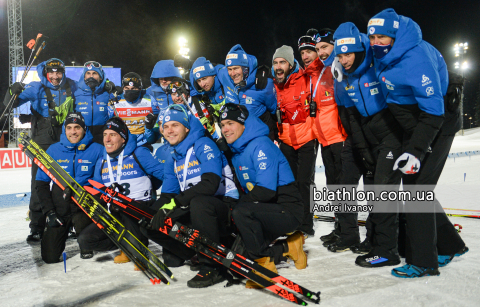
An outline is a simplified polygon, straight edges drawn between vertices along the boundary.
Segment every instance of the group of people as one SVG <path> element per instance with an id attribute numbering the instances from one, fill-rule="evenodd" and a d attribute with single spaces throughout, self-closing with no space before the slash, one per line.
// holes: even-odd
<path id="1" fill-rule="evenodd" d="M 101 65 L 95 61 L 86 62 L 79 82 L 66 78 L 64 63 L 57 58 L 38 64 L 37 71 L 41 81 L 28 84 L 14 83 L 6 94 L 4 105 L 16 94 L 15 106 L 31 101 L 32 115 L 20 119 L 32 122 L 32 138 L 83 186 L 92 178 L 156 209 L 157 213 L 148 225 L 140 225 L 125 213 L 111 212 L 146 246 L 150 240 L 162 245 L 165 264 L 172 267 L 184 265 L 185 261 L 197 258 L 199 273 L 187 283 L 189 287 L 206 287 L 225 280 L 226 270 L 213 261 L 158 231 L 168 217 L 191 226 L 217 242 L 232 244 L 232 233 L 238 234 L 234 244 L 249 257 L 274 272 L 279 261 L 292 259 L 297 269 L 307 268 L 307 257 L 303 249 L 304 239 L 315 236 L 310 188 L 315 185 L 315 164 L 319 145 L 325 171 L 327 187 L 356 186 L 362 177 L 364 184 L 400 186 L 401 181 L 407 189 L 418 190 L 423 185 L 435 185 L 439 179 L 455 134 L 459 128 L 459 100 L 464 81 L 448 71 L 442 54 L 423 39 L 420 28 L 412 19 L 399 15 L 392 9 L 386 9 L 370 19 L 365 35 L 351 22 L 342 23 L 337 29 L 308 30 L 297 42 L 303 65 L 295 59 L 293 47 L 283 45 L 272 56 L 272 67 L 259 66 L 255 57 L 246 53 L 240 45 L 233 46 L 225 57 L 225 65 L 214 64 L 202 56 L 191 63 L 189 78 L 183 79 L 174 60 L 161 60 L 155 66 L 147 89 L 138 73 L 124 74 L 120 88 L 107 80 Z M 367 220 L 367 238 L 361 243 L 356 213 L 337 213 L 334 231 L 320 238 L 331 252 L 351 251 L 361 254 L 354 263 L 363 267 L 395 266 L 404 255 L 408 264 L 392 269 L 393 276 L 406 278 L 439 275 L 438 267 L 467 252 L 467 248 L 436 199 L 426 203 L 425 213 L 410 213 L 408 209 L 417 206 L 418 202 L 405 201 L 405 212 L 371 212 Z M 50 191 L 50 178 L 34 165 L 32 169 L 32 193 L 30 205 L 31 232 L 26 241 L 41 241 L 42 259 L 48 263 L 58 262 L 70 229 L 74 224 L 82 258 L 92 258 L 94 251 L 113 251 L 117 246 L 54 184 Z M 131 261 L 122 253 L 113 260 L 118 263 Z M 163 138 L 163 144 L 154 154 L 152 145 Z M 247 288 L 261 287 L 248 280 Z"/>

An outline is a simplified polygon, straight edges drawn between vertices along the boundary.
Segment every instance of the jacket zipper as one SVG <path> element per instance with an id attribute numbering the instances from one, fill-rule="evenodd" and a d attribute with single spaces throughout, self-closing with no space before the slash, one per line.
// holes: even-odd
<path id="1" fill-rule="evenodd" d="M 362 91 L 360 85 L 360 78 L 358 78 L 358 88 L 362 98 L 364 107 L 365 109 L 366 114 L 367 112 L 367 116 L 370 116 L 367 109 L 365 102 L 364 95 L 363 97 Z"/>

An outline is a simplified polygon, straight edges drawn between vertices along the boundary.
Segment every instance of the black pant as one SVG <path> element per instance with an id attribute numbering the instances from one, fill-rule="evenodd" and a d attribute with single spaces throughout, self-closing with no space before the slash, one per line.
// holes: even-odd
<path id="1" fill-rule="evenodd" d="M 312 184 L 312 178 L 315 173 L 315 165 L 317 153 L 317 141 L 315 138 L 296 150 L 294 148 L 283 143 L 280 143 L 280 148 L 287 160 L 293 173 L 297 186 L 302 197 L 304 208 L 304 219 L 300 229 L 301 230 L 308 233 L 313 229 L 313 214 L 311 211 L 310 185 Z"/>
<path id="2" fill-rule="evenodd" d="M 276 244 L 271 247 L 269 247 L 273 240 L 297 229 L 300 223 L 292 214 L 284 209 L 281 205 L 273 203 L 259 203 L 243 202 L 235 205 L 232 214 L 234 221 L 238 228 L 246 247 L 249 257 L 256 259 L 264 257 L 274 257 L 276 263 L 278 263 L 283 253 L 283 246 Z"/>
<path id="3" fill-rule="evenodd" d="M 438 268 L 438 254 L 443 255 L 453 255 L 466 245 L 448 218 L 437 199 L 429 203 L 405 202 L 406 209 L 411 206 L 427 206 L 433 212 L 429 213 L 405 213 L 405 222 L 406 238 L 405 247 L 406 263 L 414 265 L 424 267 Z M 432 152 L 427 154 L 422 162 L 419 173 L 412 175 L 404 175 L 403 180 L 405 185 L 414 185 L 421 191 L 421 185 L 436 185 L 445 165 L 454 137 L 454 135 L 438 135 L 431 146 Z"/>
<path id="4" fill-rule="evenodd" d="M 321 146 L 322 161 L 324 165 L 326 180 L 327 187 L 330 187 L 332 185 L 338 184 L 341 175 L 342 169 L 342 165 L 341 154 L 343 147 L 343 142 L 339 142 L 326 146 Z M 338 214 L 335 213 L 336 220 L 335 225 L 335 234 L 340 235 L 341 231 L 339 227 L 338 220 Z"/>
<path id="5" fill-rule="evenodd" d="M 29 206 L 30 214 L 29 212 L 30 222 L 29 226 L 32 232 L 38 232 L 43 233 L 45 228 L 46 222 L 45 224 L 46 218 L 42 211 L 41 207 L 41 203 L 36 190 L 36 175 L 38 170 L 38 166 L 34 163 L 32 163 L 31 174 L 31 196 Z M 46 151 L 51 145 L 39 145 L 42 149 Z"/>
<path id="6" fill-rule="evenodd" d="M 117 249 L 116 244 L 100 229 L 95 224 L 91 224 L 85 228 L 83 232 L 77 237 L 77 241 L 79 245 L 82 250 L 101 251 L 108 251 Z M 125 227 L 129 231 L 140 241 L 146 246 L 148 246 L 148 238 L 140 231 L 140 227 L 135 219 L 132 218 L 123 213 L 119 213 L 117 214 L 113 214 Z"/>
<path id="7" fill-rule="evenodd" d="M 386 185 L 390 185 L 389 190 L 393 189 L 397 190 L 401 181 L 402 174 L 399 170 L 393 171 L 393 167 L 396 160 L 402 153 L 402 144 L 401 137 L 396 133 L 390 133 L 382 139 L 379 145 L 375 146 L 372 150 L 373 155 L 376 160 L 376 165 L 374 177 L 374 188 L 377 195 Z M 393 260 L 399 258 L 397 246 L 398 232 L 398 213 L 377 213 L 373 212 L 368 216 L 372 224 L 373 234 L 373 247 L 372 252 L 379 256 Z M 397 201 L 389 201 L 377 202 L 372 202 L 374 206 L 380 206 L 392 208 L 397 208 Z"/>
<path id="8" fill-rule="evenodd" d="M 55 227 L 51 227 L 47 225 L 46 229 L 43 236 L 41 243 L 41 254 L 42 258 L 45 263 L 55 263 L 59 262 L 60 257 L 65 248 L 65 243 L 67 239 L 70 227 L 74 224 L 77 235 L 83 231 L 90 224 L 92 224 L 92 220 L 82 211 L 76 213 L 72 216 L 64 217 L 63 218 L 65 222 L 63 226 Z"/>
<path id="9" fill-rule="evenodd" d="M 228 205 L 218 198 L 213 196 L 207 196 L 201 195 L 193 198 L 190 202 L 190 212 L 186 211 L 187 214 L 182 216 L 177 219 L 180 223 L 185 224 L 197 230 L 203 235 L 220 244 L 222 238 L 231 234 L 227 231 L 228 219 L 228 213 L 229 209 Z M 158 231 L 142 229 L 143 233 L 149 238 L 161 246 L 173 255 L 168 255 L 185 260 L 192 258 L 195 254 L 194 250 L 187 247 L 182 243 Z M 204 265 L 214 266 L 218 263 L 203 255 L 199 254 L 198 257 L 200 263 Z M 189 216 L 190 222 L 187 221 Z"/>
<path id="10" fill-rule="evenodd" d="M 354 148 L 351 136 L 349 136 L 345 141 L 341 154 L 342 170 L 338 184 L 340 186 L 345 186 L 349 188 L 358 187 L 359 180 L 363 176 L 364 185 L 371 184 L 373 183 L 373 178 L 366 177 L 367 171 L 361 159 L 359 152 Z M 359 237 L 358 214 L 356 213 L 337 213 L 336 217 L 338 221 L 340 239 L 345 243 L 349 244 L 353 244 L 359 241 L 360 235 Z M 371 227 L 367 227 L 367 239 L 371 234 Z M 347 202 L 350 205 L 356 205 L 357 201 Z"/>

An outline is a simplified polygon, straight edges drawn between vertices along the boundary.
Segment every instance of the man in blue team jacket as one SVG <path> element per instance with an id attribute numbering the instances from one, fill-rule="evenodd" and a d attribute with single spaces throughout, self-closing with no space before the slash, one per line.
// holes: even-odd
<path id="1" fill-rule="evenodd" d="M 128 128 L 121 118 L 117 117 L 113 117 L 107 121 L 104 127 L 104 138 L 105 150 L 102 158 L 97 161 L 93 180 L 114 188 L 123 194 L 135 200 L 148 203 L 152 198 L 153 191 L 157 189 L 163 180 L 163 165 L 157 162 L 146 147 L 138 147 L 135 135 L 130 134 Z M 87 227 L 80 235 L 77 240 L 81 248 L 86 250 L 101 251 L 106 251 L 116 249 L 116 245 L 94 224 Z M 146 246 L 148 246 L 148 240 L 140 231 L 138 221 L 121 212 L 119 217 L 123 225 Z M 123 263 L 131 261 L 122 251 L 114 260 L 115 263 Z M 151 176 L 157 179 L 155 187 L 151 180 Z"/>
<path id="2" fill-rule="evenodd" d="M 440 52 L 431 45 L 423 40 L 420 28 L 412 19 L 399 15 L 392 9 L 386 9 L 369 20 L 368 31 L 371 45 L 374 51 L 376 72 L 389 108 L 405 132 L 404 139 L 403 154 L 395 161 L 394 170 L 398 170 L 405 174 L 403 178 L 404 188 L 414 191 L 422 190 L 422 185 L 436 185 L 444 166 L 456 131 L 456 119 L 460 115 L 455 108 L 451 108 L 448 95 L 445 103 L 444 97 L 449 87 L 449 79 L 446 64 Z M 414 202 L 406 201 L 405 206 L 407 211 L 405 215 L 406 231 L 406 265 L 392 270 L 394 276 L 408 278 L 432 275 L 439 275 L 438 267 L 447 265 L 455 256 L 463 255 L 468 249 L 439 204 L 438 200 L 427 202 Z M 407 212 L 410 208 L 422 209 L 423 214 Z"/>
<path id="3" fill-rule="evenodd" d="M 71 191 L 63 190 L 54 183 L 51 192 L 50 188 L 51 178 L 42 170 L 38 170 L 36 177 L 36 188 L 43 212 L 47 217 L 47 226 L 41 244 L 41 257 L 47 263 L 55 263 L 60 261 L 59 259 L 64 249 L 70 226 L 74 225 L 77 235 L 93 221 L 71 199 Z M 93 178 L 96 163 L 102 156 L 104 147 L 93 142 L 93 138 L 85 123 L 83 116 L 79 113 L 69 113 L 64 124 L 60 142 L 53 144 L 46 152 L 71 176 L 82 186 L 88 184 L 88 179 Z M 81 250 L 80 256 L 84 259 L 93 257 L 93 251 Z"/>
<path id="4" fill-rule="evenodd" d="M 161 111 L 166 109 L 169 105 L 174 104 L 170 94 L 166 91 L 167 87 L 172 81 L 174 77 L 182 78 L 182 77 L 178 68 L 174 66 L 174 60 L 163 60 L 158 62 L 157 62 L 153 70 L 150 78 L 151 82 L 151 87 L 148 88 L 146 94 L 150 96 L 152 101 L 152 107 L 155 107 L 157 110 L 153 113 L 157 114 Z"/>
<path id="5" fill-rule="evenodd" d="M 76 103 L 75 101 L 75 111 L 81 113 L 85 119 L 86 124 L 93 136 L 95 142 L 103 145 L 103 127 L 108 119 L 110 118 L 108 111 L 109 94 L 115 91 L 115 86 L 112 82 L 107 80 L 101 64 L 94 61 L 90 61 L 85 63 L 82 75 L 77 83 L 77 89 L 75 92 Z"/>
<path id="6" fill-rule="evenodd" d="M 187 112 L 183 105 L 173 105 L 168 108 L 163 119 L 164 136 L 171 146 L 171 154 L 165 163 L 165 176 L 160 199 L 155 205 L 160 209 L 152 220 L 152 228 L 156 230 L 163 226 L 165 217 L 168 216 L 175 220 L 179 218 L 185 219 L 189 214 L 193 228 L 216 242 L 227 235 L 229 205 L 238 199 L 238 192 L 233 181 L 233 175 L 225 158 L 212 139 L 205 136 L 206 131 L 197 118 Z M 202 255 L 198 255 L 200 266 L 200 272 L 186 284 L 190 287 L 203 288 L 221 282 L 226 278 L 224 268 L 220 266 L 214 261 Z M 173 239 L 164 235 L 164 239 L 156 242 L 162 245 L 172 253 L 185 260 L 193 256 L 192 252 L 187 250 L 185 246 L 179 246 L 177 241 L 175 245 Z M 156 239 L 162 239 L 159 234 Z"/>
<path id="7" fill-rule="evenodd" d="M 32 115 L 20 115 L 21 122 L 31 121 L 32 131 L 32 138 L 42 149 L 47 150 L 50 145 L 60 141 L 60 136 L 62 133 L 62 125 L 66 115 L 69 111 L 73 111 L 74 101 L 73 93 L 77 90 L 75 82 L 65 76 L 65 65 L 61 60 L 54 58 L 41 63 L 37 67 L 37 72 L 40 80 L 24 85 L 19 82 L 14 83 L 7 92 L 5 97 L 4 104 L 6 106 L 14 94 L 18 95 L 13 107 L 17 107 L 29 101 L 31 102 L 31 107 Z M 31 195 L 29 209 L 30 225 L 31 233 L 27 238 L 27 242 L 37 242 L 41 240 L 45 226 L 45 217 L 41 210 L 41 204 L 38 199 L 35 187 L 35 179 L 38 168 L 36 164 L 32 164 L 31 189 Z"/>
<path id="8" fill-rule="evenodd" d="M 220 82 L 224 87 L 226 99 L 226 102 L 234 103 L 245 106 L 251 115 L 261 119 L 269 127 L 269 137 L 272 141 L 276 137 L 277 129 L 276 122 L 272 117 L 276 110 L 277 104 L 274 89 L 273 79 L 269 78 L 265 88 L 263 89 L 258 89 L 256 83 L 256 78 L 258 66 L 256 57 L 251 55 L 246 54 L 241 45 L 237 44 L 228 52 L 225 62 L 226 69 L 222 69 L 218 75 Z"/>
<path id="9" fill-rule="evenodd" d="M 288 162 L 280 150 L 267 136 L 269 132 L 268 127 L 255 116 L 249 113 L 245 106 L 227 103 L 221 116 L 222 132 L 233 153 L 232 161 L 236 171 L 236 175 L 245 193 L 233 208 L 232 216 L 245 244 L 248 256 L 256 261 L 261 265 L 275 272 L 277 271 L 275 264 L 279 262 L 283 256 L 293 260 L 297 269 L 304 269 L 307 264 L 307 257 L 303 250 L 303 236 L 301 232 L 297 232 L 269 247 L 273 240 L 290 232 L 294 232 L 304 219 L 303 202 Z M 255 288 L 260 286 L 248 280 L 246 288 Z"/>
<path id="10" fill-rule="evenodd" d="M 354 107 L 348 107 L 350 128 L 349 135 L 356 154 L 365 168 L 370 169 L 373 173 L 373 183 L 377 185 L 388 184 L 398 188 L 401 180 L 401 174 L 393 170 L 394 162 L 402 152 L 402 139 L 403 131 L 388 108 L 381 86 L 376 77 L 373 62 L 373 51 L 370 46 L 368 36 L 361 33 L 353 23 L 349 22 L 340 25 L 335 32 L 335 53 L 343 67 L 342 68 L 343 79 L 337 88 L 337 94 L 342 97 L 349 96 L 341 103 L 347 106 L 353 104 Z M 400 261 L 397 249 L 397 212 L 385 213 L 371 212 L 369 218 L 373 225 L 373 247 L 371 253 L 357 258 L 356 263 L 364 267 L 376 267 L 388 265 L 397 265 Z M 348 229 L 355 230 L 358 239 L 357 217 L 350 213 L 339 214 L 341 234 L 341 241 L 329 246 L 329 250 L 334 251 L 355 242 L 345 239 L 344 235 Z M 361 174 L 354 165 L 350 165 L 351 169 L 344 169 L 341 180 L 349 177 L 357 169 L 357 182 L 341 182 L 341 184 L 357 184 Z M 389 204 L 396 208 L 396 202 L 388 203 L 382 201 L 382 205 Z M 345 95 L 341 92 L 349 94 Z"/>

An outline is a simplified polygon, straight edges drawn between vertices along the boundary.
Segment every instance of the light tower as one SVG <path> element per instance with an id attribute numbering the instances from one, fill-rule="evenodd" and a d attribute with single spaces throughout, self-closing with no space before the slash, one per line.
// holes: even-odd
<path id="1" fill-rule="evenodd" d="M 180 37 L 179 39 L 179 43 L 180 49 L 178 53 L 182 56 L 188 59 L 191 57 L 188 54 L 190 50 L 187 46 L 188 41 L 184 37 Z M 184 69 L 185 68 L 180 67 L 179 68 L 181 75 L 185 77 L 184 74 L 186 73 Z"/>
<path id="2" fill-rule="evenodd" d="M 457 43 L 454 45 L 455 57 L 460 57 L 460 62 L 457 61 L 455 64 L 455 69 L 460 69 L 461 74 L 463 79 L 464 77 L 464 73 L 467 68 L 468 68 L 468 64 L 467 61 L 464 61 L 464 56 L 467 52 L 468 48 L 468 44 L 469 43 L 466 42 L 462 43 Z M 464 88 L 461 95 L 460 108 L 460 112 L 461 116 L 460 121 L 460 127 L 461 135 L 464 135 L 463 120 L 463 105 L 465 86 L 465 79 L 464 82 Z"/>
<path id="3" fill-rule="evenodd" d="M 23 39 L 22 23 L 21 0 L 7 0 L 8 20 L 9 49 L 9 84 L 15 76 L 13 69 L 19 66 L 24 66 Z M 13 109 L 9 117 L 9 147 L 17 147 L 17 141 L 20 131 L 14 128 L 14 112 Z"/>

